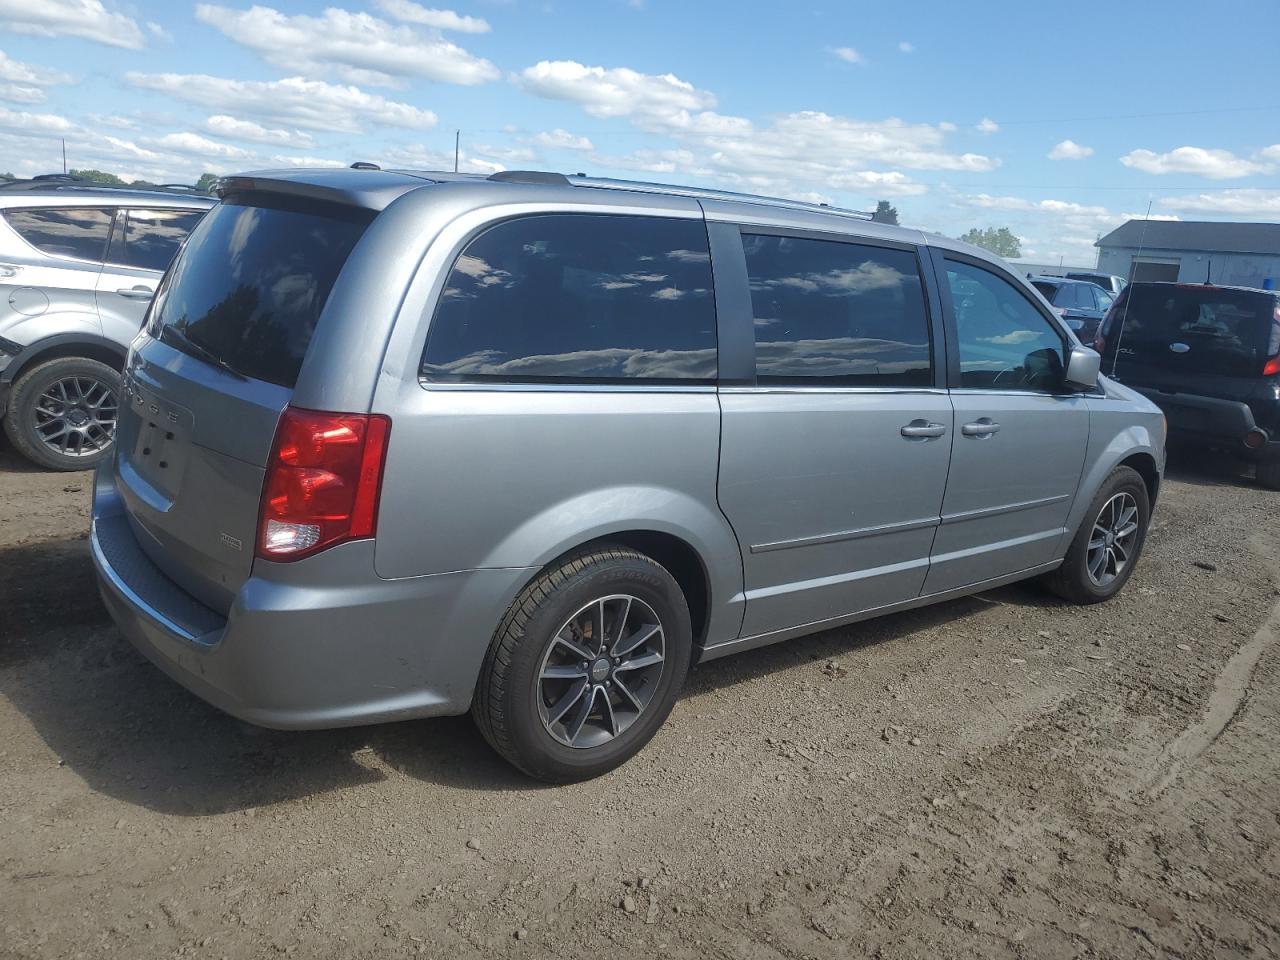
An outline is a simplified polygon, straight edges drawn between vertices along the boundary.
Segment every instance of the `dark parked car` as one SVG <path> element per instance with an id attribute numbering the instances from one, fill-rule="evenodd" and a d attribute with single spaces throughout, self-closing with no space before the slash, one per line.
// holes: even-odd
<path id="1" fill-rule="evenodd" d="M 1029 278 L 1033 285 L 1049 302 L 1057 314 L 1063 318 L 1081 340 L 1086 343 L 1092 340 L 1104 316 L 1114 301 L 1113 297 L 1094 282 L 1057 277 L 1038 276 Z"/>
<path id="2" fill-rule="evenodd" d="M 1280 490 L 1280 293 L 1252 288 L 1193 284 L 1136 282 L 1120 294 L 1102 326 L 1094 345 L 1104 355 L 1103 372 L 1145 393 L 1165 411 L 1171 433 L 1256 461 L 1258 482 Z"/>

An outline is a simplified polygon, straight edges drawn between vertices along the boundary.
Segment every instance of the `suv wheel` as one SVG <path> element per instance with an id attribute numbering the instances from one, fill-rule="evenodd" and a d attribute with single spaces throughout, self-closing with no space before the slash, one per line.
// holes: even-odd
<path id="1" fill-rule="evenodd" d="M 685 680 L 692 651 L 692 631 L 685 597 L 668 571 L 649 557 L 623 547 L 604 547 L 574 556 L 540 576 L 519 595 L 498 628 L 483 665 L 472 712 L 480 731 L 499 754 L 529 776 L 553 782 L 568 782 L 596 777 L 622 764 L 645 745 L 665 721 Z"/>
<path id="2" fill-rule="evenodd" d="M 1261 463 L 1256 464 L 1256 480 L 1262 486 L 1272 490 L 1280 490 L 1280 461 Z"/>
<path id="3" fill-rule="evenodd" d="M 1061 566 L 1045 577 L 1046 586 L 1063 598 L 1078 604 L 1091 604 L 1107 600 L 1119 592 L 1133 572 L 1145 541 L 1150 514 L 1149 498 L 1144 480 L 1134 469 L 1121 466 L 1112 471 L 1093 500 Z"/>
<path id="4" fill-rule="evenodd" d="M 23 373 L 14 383 L 4 421 L 5 432 L 16 449 L 35 464 L 56 470 L 83 470 L 93 468 L 108 455 L 115 435 L 120 376 L 112 367 L 94 360 L 78 357 L 62 357 L 42 363 Z"/>

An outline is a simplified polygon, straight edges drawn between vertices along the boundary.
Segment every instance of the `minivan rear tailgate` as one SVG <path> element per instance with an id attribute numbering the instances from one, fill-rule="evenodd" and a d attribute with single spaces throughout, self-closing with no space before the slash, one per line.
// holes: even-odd
<path id="1" fill-rule="evenodd" d="M 116 480 L 140 547 L 168 576 L 212 609 L 225 613 L 251 570 L 263 478 L 277 421 L 292 392 L 287 388 L 256 380 L 243 380 L 150 338 L 137 343 L 125 378 L 116 445 Z"/>

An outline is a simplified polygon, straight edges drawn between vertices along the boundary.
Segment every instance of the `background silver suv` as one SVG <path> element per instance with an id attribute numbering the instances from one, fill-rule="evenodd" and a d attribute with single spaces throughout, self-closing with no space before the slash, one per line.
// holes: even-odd
<path id="1" fill-rule="evenodd" d="M 115 430 L 119 370 L 160 278 L 181 242 L 216 200 L 190 191 L 95 187 L 81 180 L 56 177 L 0 183 L 0 409 L 7 435 L 17 450 L 38 464 L 55 469 L 84 469 L 95 465 L 108 453 Z"/>
<path id="2" fill-rule="evenodd" d="M 1038 575 L 1075 603 L 1105 601 L 1124 585 L 1138 559 L 1164 464 L 1164 418 L 1143 396 L 1098 376 L 1098 355 L 1081 346 L 1031 287 L 982 250 L 826 208 L 691 190 L 533 173 L 476 177 L 357 170 L 253 173 L 226 181 L 224 200 L 197 228 L 162 284 L 127 366 L 116 456 L 98 472 L 91 543 L 104 597 L 120 627 L 161 668 L 219 707 L 257 724 L 317 728 L 471 711 L 491 745 L 528 774 L 557 781 L 593 776 L 626 760 L 663 724 L 691 663 Z"/>

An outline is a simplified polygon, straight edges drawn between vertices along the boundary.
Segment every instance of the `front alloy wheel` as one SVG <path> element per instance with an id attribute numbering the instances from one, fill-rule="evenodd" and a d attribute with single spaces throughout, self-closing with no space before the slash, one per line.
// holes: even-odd
<path id="1" fill-rule="evenodd" d="M 1092 582 L 1099 587 L 1108 587 L 1115 579 L 1123 574 L 1130 561 L 1135 537 L 1139 529 L 1139 508 L 1135 498 L 1130 492 L 1120 492 L 1110 498 L 1096 517 L 1088 546 L 1087 563 L 1088 574 Z"/>

